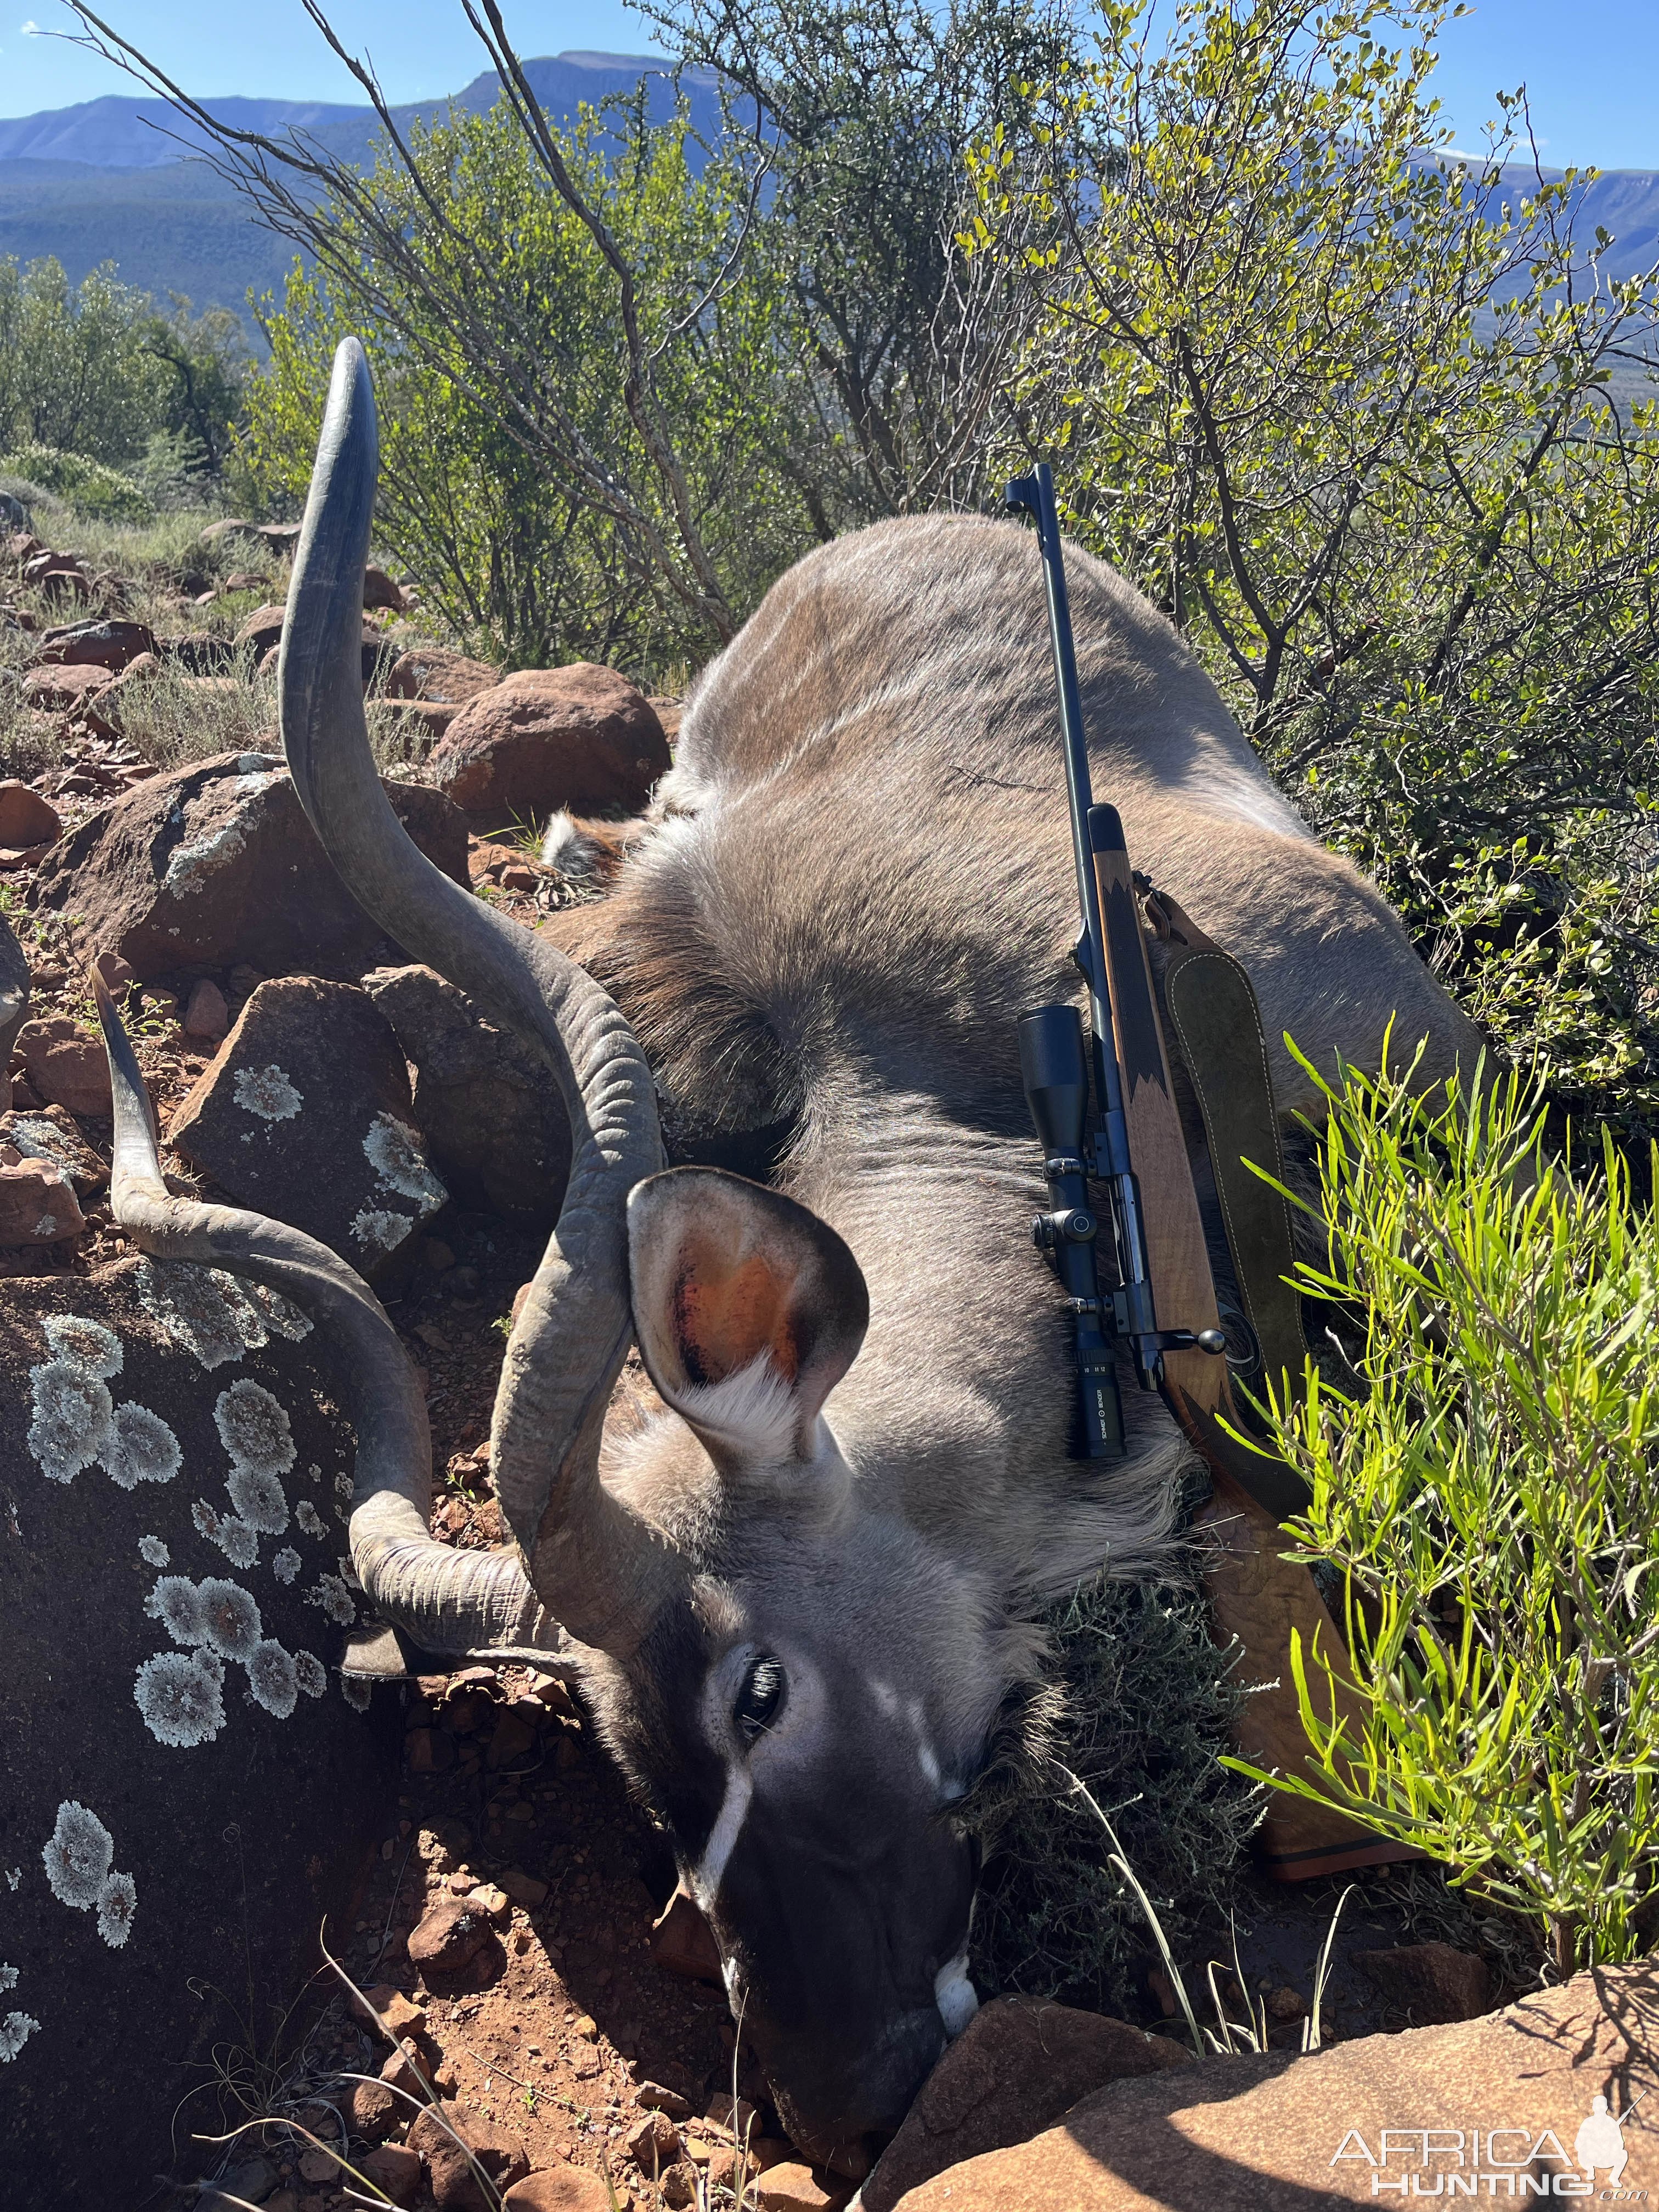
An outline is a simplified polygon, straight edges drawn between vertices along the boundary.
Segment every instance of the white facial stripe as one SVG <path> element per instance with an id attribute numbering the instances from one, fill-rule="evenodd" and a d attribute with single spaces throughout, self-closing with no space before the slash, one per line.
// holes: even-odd
<path id="1" fill-rule="evenodd" d="M 935 2000 L 947 2037 L 953 2040 L 967 2027 L 979 2008 L 979 2000 L 968 1975 L 965 1952 L 941 1968 L 935 1980 Z"/>
<path id="2" fill-rule="evenodd" d="M 731 1759 L 726 1762 L 727 1779 L 722 1803 L 702 1858 L 691 1876 L 692 1892 L 700 1908 L 707 1916 L 714 1905 L 728 1862 L 746 1817 L 752 1794 L 752 1783 L 744 1764 Z"/>

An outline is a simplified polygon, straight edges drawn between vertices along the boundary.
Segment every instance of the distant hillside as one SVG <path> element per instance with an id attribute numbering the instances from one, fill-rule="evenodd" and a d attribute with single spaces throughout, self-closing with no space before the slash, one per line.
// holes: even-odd
<path id="1" fill-rule="evenodd" d="M 244 312 L 248 295 L 278 288 L 294 257 L 291 245 L 261 228 L 231 188 L 180 149 L 203 141 L 161 100 L 114 96 L 0 125 L 0 255 L 57 256 L 74 282 L 106 259 L 115 260 L 121 277 L 165 298 L 178 292 L 199 308 L 222 304 Z M 672 68 L 659 58 L 575 52 L 526 61 L 526 72 L 546 112 L 561 122 L 573 120 L 580 105 L 631 93 L 645 80 L 648 115 L 659 121 L 672 114 L 677 94 Z M 1599 225 L 1616 240 L 1601 266 L 1610 277 L 1637 274 L 1659 258 L 1659 171 L 1610 171 L 1585 190 L 1574 219 L 1578 239 L 1588 242 Z M 222 121 L 272 135 L 299 131 L 340 158 L 360 163 L 370 155 L 376 121 L 368 106 L 228 98 L 212 104 Z M 486 71 L 450 100 L 414 104 L 393 111 L 400 125 L 450 110 L 484 111 L 499 97 L 499 78 Z M 708 136 L 719 127 L 718 94 L 709 72 L 687 70 L 678 82 L 696 128 Z M 1534 183 L 1534 173 L 1517 166 L 1504 172 L 1504 188 L 1521 194 Z"/>
<path id="2" fill-rule="evenodd" d="M 56 256 L 75 283 L 106 259 L 115 261 L 121 278 L 165 298 L 178 292 L 199 308 L 223 305 L 243 312 L 249 294 L 276 289 L 292 262 L 294 248 L 261 227 L 240 198 L 199 158 L 182 158 L 179 142 L 203 143 L 162 100 L 112 96 L 66 109 L 0 122 L 0 255 Z M 672 114 L 677 95 L 673 76 L 659 58 L 574 52 L 526 61 L 526 72 L 545 112 L 560 122 L 573 120 L 580 105 L 631 93 L 646 80 L 647 113 L 656 121 Z M 297 131 L 342 159 L 361 163 L 369 156 L 377 121 L 368 106 L 231 99 L 213 102 L 215 116 L 234 126 L 272 135 Z M 487 71 L 450 100 L 415 104 L 392 111 L 401 125 L 454 109 L 485 111 L 500 94 L 499 78 Z M 707 72 L 686 71 L 681 83 L 696 126 L 708 132 L 718 125 L 718 99 Z"/>

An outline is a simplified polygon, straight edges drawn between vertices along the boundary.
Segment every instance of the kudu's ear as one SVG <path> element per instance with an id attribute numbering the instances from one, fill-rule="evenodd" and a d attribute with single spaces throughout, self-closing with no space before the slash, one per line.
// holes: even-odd
<path id="1" fill-rule="evenodd" d="M 785 1196 L 722 1170 L 686 1167 L 649 1176 L 634 1188 L 628 1203 L 629 1267 L 635 1333 L 644 1364 L 664 1401 L 684 1417 L 722 1468 L 812 1458 L 820 1407 L 857 1354 L 868 1323 L 868 1292 L 860 1267 L 842 1237 L 811 1212 Z"/>

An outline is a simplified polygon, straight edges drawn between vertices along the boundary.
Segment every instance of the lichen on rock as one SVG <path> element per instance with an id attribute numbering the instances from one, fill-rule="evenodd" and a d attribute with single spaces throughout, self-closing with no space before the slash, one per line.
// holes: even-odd
<path id="1" fill-rule="evenodd" d="M 52 1834 L 41 1852 L 49 1885 L 58 1900 L 79 1911 L 94 1906 L 112 1863 L 114 1839 L 100 1818 L 76 1800 L 60 1802 Z"/>
<path id="2" fill-rule="evenodd" d="M 205 1655 L 162 1652 L 140 1664 L 135 1680 L 135 1698 L 148 1729 L 160 1742 L 178 1747 L 192 1747 L 216 1735 L 223 1726 L 222 1668 L 214 1667 Z"/>
<path id="3" fill-rule="evenodd" d="M 29 1377 L 33 1413 L 27 1439 L 28 1449 L 48 1480 L 65 1484 L 100 1458 L 110 1437 L 113 1408 L 107 1387 L 101 1378 L 61 1358 L 33 1369 Z"/>
<path id="4" fill-rule="evenodd" d="M 182 1466 L 182 1453 L 174 1432 L 159 1415 L 137 1402 L 125 1402 L 113 1410 L 110 1437 L 101 1455 L 101 1463 L 118 1486 L 131 1491 L 141 1481 L 162 1483 L 172 1480 Z"/>

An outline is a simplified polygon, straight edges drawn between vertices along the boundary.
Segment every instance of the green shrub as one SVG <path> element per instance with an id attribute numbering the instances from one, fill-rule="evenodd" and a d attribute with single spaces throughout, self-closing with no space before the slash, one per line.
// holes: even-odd
<path id="1" fill-rule="evenodd" d="M 151 503 L 132 477 L 86 456 L 31 442 L 0 457 L 0 476 L 21 480 L 58 498 L 74 511 L 95 520 L 141 523 L 151 519 Z"/>
<path id="2" fill-rule="evenodd" d="M 1071 1786 L 1070 1775 L 1082 1780 L 1103 1806 L 1171 1943 L 1184 1954 L 1224 1941 L 1227 1911 L 1262 1797 L 1221 1765 L 1241 1693 L 1230 1679 L 1232 1660 L 1212 1641 L 1201 1592 L 1181 1582 L 1146 1589 L 1100 1579 L 1083 1585 L 1043 1617 L 1048 1650 L 1046 1690 L 1012 1723 L 1006 1752 L 966 1810 L 989 1854 L 974 1924 L 972 1971 L 981 1990 L 1050 1996 L 1133 2014 L 1143 2001 L 1136 1978 L 1152 1942 L 1140 1904 L 1112 1867 L 1097 1815 Z"/>
<path id="3" fill-rule="evenodd" d="M 1595 1173 L 1545 1150 L 1540 1085 L 1516 1076 L 1422 1099 L 1407 1071 L 1323 1085 L 1330 1110 L 1321 1143 L 1322 1196 L 1310 1212 L 1328 1244 L 1324 1261 L 1302 1267 L 1304 1287 L 1357 1315 L 1345 1373 L 1334 1381 L 1310 1368 L 1305 1400 L 1272 1409 L 1278 1446 L 1312 1486 L 1309 1510 L 1286 1526 L 1298 1550 L 1340 1577 L 1350 1656 L 1295 1649 L 1293 1667 L 1320 1776 L 1278 1785 L 1351 1811 L 1448 1864 L 1457 1883 L 1542 1925 L 1557 1970 L 1635 1955 L 1659 1929 L 1659 1229 L 1652 1206 L 1632 1200 L 1627 1166 L 1607 1137 Z M 1333 1683 L 1347 1680 L 1359 1700 L 1358 1727 L 1335 1718 Z"/>

